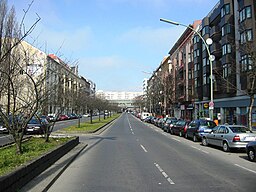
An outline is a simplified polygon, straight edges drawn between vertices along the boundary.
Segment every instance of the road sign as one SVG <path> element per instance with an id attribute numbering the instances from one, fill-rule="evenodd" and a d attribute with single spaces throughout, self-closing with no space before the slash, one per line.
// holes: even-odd
<path id="1" fill-rule="evenodd" d="M 205 109 L 206 107 L 206 110 L 209 106 L 209 104 L 208 103 L 204 103 L 203 105 Z"/>
<path id="2" fill-rule="evenodd" d="M 214 102 L 212 101 L 210 102 L 209 103 L 209 107 L 214 107 Z"/>

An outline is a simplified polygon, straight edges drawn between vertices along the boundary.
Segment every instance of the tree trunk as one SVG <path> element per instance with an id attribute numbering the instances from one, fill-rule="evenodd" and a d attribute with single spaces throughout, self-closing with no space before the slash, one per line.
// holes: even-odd
<path id="1" fill-rule="evenodd" d="M 255 101 L 254 95 L 251 95 L 250 98 L 250 103 L 248 113 L 248 127 L 252 132 L 252 111 L 254 103 L 254 99 Z"/>
<path id="2" fill-rule="evenodd" d="M 16 153 L 20 155 L 23 153 L 22 148 L 22 137 L 18 137 L 18 140 L 16 137 L 15 141 L 16 149 Z"/>
<path id="3" fill-rule="evenodd" d="M 92 118 L 93 112 L 94 111 L 90 110 L 90 122 L 92 125 Z"/>
<path id="4" fill-rule="evenodd" d="M 98 110 L 99 116 L 99 122 L 101 120 L 100 117 L 100 110 Z"/>

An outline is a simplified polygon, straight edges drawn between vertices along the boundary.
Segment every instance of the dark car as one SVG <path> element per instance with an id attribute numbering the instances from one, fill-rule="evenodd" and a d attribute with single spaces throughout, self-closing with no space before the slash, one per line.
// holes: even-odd
<path id="1" fill-rule="evenodd" d="M 206 128 L 208 130 L 214 128 L 216 125 L 214 121 L 205 119 L 198 119 L 196 120 L 191 121 L 189 125 L 185 134 L 185 138 L 192 138 L 194 142 L 201 140 L 203 135 L 208 133 L 205 132 Z"/>
<path id="2" fill-rule="evenodd" d="M 163 130 L 169 133 L 171 133 L 171 130 L 174 125 L 178 120 L 174 118 L 171 118 L 167 119 L 164 125 Z"/>
<path id="3" fill-rule="evenodd" d="M 250 161 L 256 161 L 256 155 L 255 157 L 256 149 L 256 141 L 253 141 L 249 142 L 246 146 L 246 152 Z"/>
<path id="4" fill-rule="evenodd" d="M 143 121 L 149 123 L 151 123 L 151 120 L 155 117 L 151 116 L 146 117 Z"/>
<path id="5" fill-rule="evenodd" d="M 187 129 L 190 122 L 191 121 L 183 120 L 178 120 L 173 126 L 171 129 L 171 134 L 173 134 L 181 136 L 181 137 L 185 135 Z"/>
<path id="6" fill-rule="evenodd" d="M 25 131 L 26 134 L 42 134 L 48 129 L 50 125 L 48 121 L 46 119 L 42 118 L 40 119 L 36 118 L 32 118 L 27 125 L 27 127 Z"/>

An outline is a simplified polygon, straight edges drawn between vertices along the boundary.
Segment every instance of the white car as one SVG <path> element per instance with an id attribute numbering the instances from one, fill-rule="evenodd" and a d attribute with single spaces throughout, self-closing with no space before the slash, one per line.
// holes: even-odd
<path id="1" fill-rule="evenodd" d="M 2 125 L 0 125 L 0 133 L 9 133 L 8 129 L 4 126 Z"/>

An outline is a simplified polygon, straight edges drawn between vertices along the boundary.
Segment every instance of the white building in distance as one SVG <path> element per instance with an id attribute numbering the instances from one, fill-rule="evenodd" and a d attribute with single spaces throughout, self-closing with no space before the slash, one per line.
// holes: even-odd
<path id="1" fill-rule="evenodd" d="M 126 108 L 133 108 L 133 100 L 137 97 L 143 95 L 143 92 L 130 92 L 106 91 L 105 91 L 100 90 L 96 91 L 96 96 L 100 98 L 105 99 L 112 103 L 117 103 L 119 107 Z"/>

